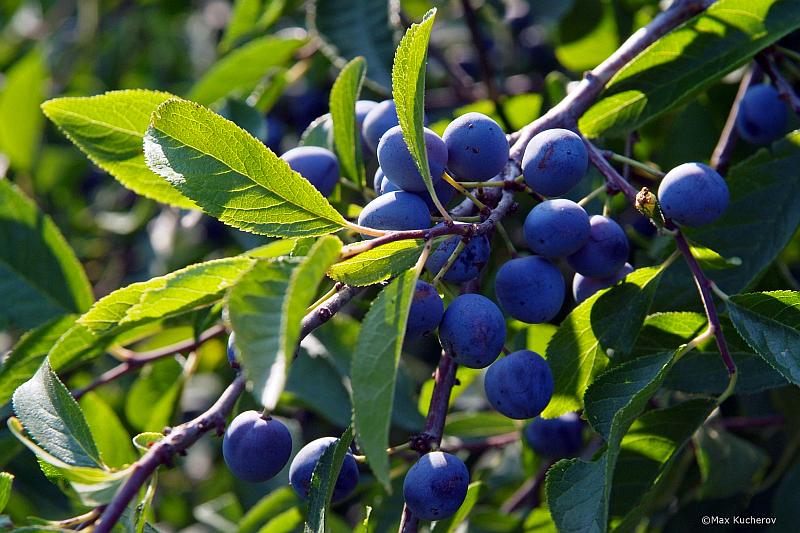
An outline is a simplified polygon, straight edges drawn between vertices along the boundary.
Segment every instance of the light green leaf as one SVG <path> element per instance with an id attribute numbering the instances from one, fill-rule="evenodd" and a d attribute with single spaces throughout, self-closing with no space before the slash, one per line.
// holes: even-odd
<path id="1" fill-rule="evenodd" d="M 110 467 L 117 468 L 133 463 L 138 457 L 132 446 L 130 436 L 115 412 L 99 395 L 93 392 L 89 392 L 80 399 L 79 404 L 83 412 L 103 462 Z M 142 410 L 147 410 L 151 406 L 142 406 Z"/>
<path id="2" fill-rule="evenodd" d="M 559 62 L 571 71 L 579 73 L 593 68 L 599 64 L 616 50 L 619 44 L 619 31 L 614 4 L 611 0 L 575 0 L 570 11 L 558 26 L 558 43 L 554 51 Z"/>
<path id="3" fill-rule="evenodd" d="M 431 529 L 431 533 L 454 533 L 458 530 L 458 526 L 465 522 L 480 497 L 480 494 L 483 484 L 480 480 L 469 484 L 466 496 L 464 501 L 454 515 L 444 520 L 437 521 Z"/>
<path id="4" fill-rule="evenodd" d="M 370 73 L 368 81 L 372 88 L 382 93 L 388 93 L 392 81 L 391 68 L 392 59 L 395 49 L 395 30 L 392 25 L 391 18 L 396 17 L 400 6 L 392 2 L 385 2 L 381 0 L 313 0 L 307 4 L 307 25 L 322 38 L 324 45 L 321 50 L 340 69 L 348 61 L 360 55 L 366 59 Z"/>
<path id="5" fill-rule="evenodd" d="M 777 292 L 754 293 L 732 296 L 727 303 L 730 317 L 739 333 L 753 349 L 788 380 L 796 385 L 800 383 L 800 299 L 800 293 L 791 291 L 775 291 Z"/>
<path id="6" fill-rule="evenodd" d="M 13 480 L 15 476 L 7 472 L 2 472 L 0 475 L 0 513 L 5 509 L 7 505 L 11 495 L 12 485 Z"/>
<path id="7" fill-rule="evenodd" d="M 259 141 L 231 122 L 203 107 L 188 101 L 174 99 L 162 104 L 155 112 L 145 139 L 145 158 L 149 167 L 199 204 L 205 212 L 236 228 L 255 233 L 283 237 L 317 236 L 337 231 L 349 224 L 311 184 Z"/>
<path id="8" fill-rule="evenodd" d="M 41 137 L 43 126 L 43 118 L 39 111 L 39 106 L 44 100 L 49 76 L 41 48 L 35 48 L 5 71 L 5 81 L 0 94 L 0 151 L 6 154 L 12 167 L 22 171 L 29 171 L 33 168 Z"/>
<path id="9" fill-rule="evenodd" d="M 67 465 L 73 466 L 97 468 L 103 465 L 97 448 L 88 425 L 80 408 L 68 390 L 52 370 L 49 363 L 45 362 L 34 376 L 15 391 L 12 401 L 14 412 L 29 436 L 45 450 Z"/>
<path id="10" fill-rule="evenodd" d="M 354 425 L 359 445 L 364 452 L 375 477 L 390 491 L 389 459 L 386 451 L 389 445 L 389 433 L 397 369 L 404 339 L 407 319 L 419 273 L 412 269 L 399 276 L 382 290 L 371 306 L 363 321 L 351 365 L 351 373 Z"/>
<path id="11" fill-rule="evenodd" d="M 184 196 L 163 179 L 147 168 L 142 151 L 142 142 L 152 114 L 160 104 L 175 96 L 165 92 L 142 90 L 121 90 L 90 97 L 68 97 L 49 100 L 42 105 L 43 112 L 93 163 L 113 176 L 124 186 L 142 196 L 182 208 L 197 208 L 194 202 Z"/>
<path id="12" fill-rule="evenodd" d="M 659 387 L 672 364 L 676 353 L 663 353 L 638 358 L 613 368 L 603 374 L 587 389 L 585 400 L 587 417 L 592 425 L 607 441 L 606 449 L 590 462 L 580 459 L 561 460 L 548 471 L 546 486 L 548 502 L 552 516 L 560 532 L 605 532 L 607 528 L 613 475 L 623 437 L 637 416 L 641 413 L 649 399 Z"/>
<path id="13" fill-rule="evenodd" d="M 313 301 L 326 270 L 338 258 L 342 243 L 335 236 L 325 236 L 316 243 L 304 258 L 279 259 L 259 263 L 245 276 L 229 294 L 228 306 L 242 365 L 248 380 L 253 381 L 253 393 L 259 402 L 269 410 L 274 408 L 285 386 L 289 367 L 297 346 L 301 323 L 307 308 Z"/>
<path id="14" fill-rule="evenodd" d="M 146 453 L 153 444 L 164 438 L 164 434 L 159 432 L 144 432 L 136 435 L 132 440 L 132 442 L 136 449 L 142 454 Z"/>
<path id="15" fill-rule="evenodd" d="M 267 30 L 279 17 L 285 5 L 285 0 L 246 0 L 236 0 L 229 21 L 219 45 L 219 49 L 224 52 L 233 47 L 236 43 L 253 34 Z"/>
<path id="16" fill-rule="evenodd" d="M 579 121 L 579 129 L 589 137 L 619 135 L 635 130 L 652 119 L 687 101 L 732 71 L 749 61 L 753 55 L 800 26 L 800 10 L 794 0 L 718 0 L 704 12 L 657 41 L 619 71 L 609 83 L 602 99 L 591 107 Z"/>
<path id="17" fill-rule="evenodd" d="M 272 491 L 260 500 L 251 508 L 247 512 L 239 522 L 238 533 L 252 533 L 258 530 L 259 525 L 269 521 L 285 511 L 299 507 L 301 502 L 294 491 L 291 487 L 286 486 Z"/>
<path id="18" fill-rule="evenodd" d="M 173 358 L 166 358 L 149 364 L 144 368 L 128 391 L 125 400 L 125 416 L 132 427 L 139 431 L 146 432 L 153 432 L 162 431 L 166 426 L 170 426 L 186 377 L 180 364 Z"/>
<path id="19" fill-rule="evenodd" d="M 414 266 L 418 260 L 424 246 L 424 241 L 420 239 L 406 239 L 382 245 L 333 265 L 328 271 L 328 275 L 333 279 L 349 285 L 362 286 L 374 284 L 391 278 Z"/>
<path id="20" fill-rule="evenodd" d="M 306 43 L 305 39 L 266 36 L 254 40 L 236 49 L 215 63 L 195 84 L 189 92 L 188 99 L 207 105 L 227 96 L 245 97 L 271 69 L 284 65 L 291 59 L 295 51 Z"/>
<path id="21" fill-rule="evenodd" d="M 331 90 L 329 104 L 333 125 L 334 142 L 337 155 L 344 175 L 362 188 L 366 186 L 365 172 L 362 160 L 362 149 L 360 133 L 356 122 L 355 105 L 360 93 L 367 69 L 364 57 L 356 57 L 341 70 Z"/>
<path id="22" fill-rule="evenodd" d="M 730 497 L 740 493 L 750 494 L 758 486 L 758 482 L 770 461 L 769 456 L 765 451 L 745 440 L 721 429 L 704 426 L 698 433 L 695 440 L 697 459 L 702 479 L 698 495 L 702 499 L 720 499 Z"/>
<path id="23" fill-rule="evenodd" d="M 403 37 L 396 51 L 392 71 L 392 93 L 396 106 L 399 123 L 406 143 L 424 180 L 428 191 L 432 198 L 436 199 L 426 151 L 424 133 L 424 100 L 428 45 L 437 10 L 433 8 L 425 14 L 420 23 L 411 25 Z"/>
<path id="24" fill-rule="evenodd" d="M 314 469 L 309 489 L 308 517 L 304 529 L 306 533 L 326 533 L 327 515 L 336 482 L 347 452 L 353 438 L 352 426 L 349 426 L 333 446 L 329 446 L 323 453 Z"/>
<path id="25" fill-rule="evenodd" d="M 662 270 L 661 266 L 635 270 L 622 284 L 600 292 L 587 299 L 574 309 L 562 323 L 547 347 L 546 358 L 554 376 L 555 387 L 552 400 L 541 416 L 553 418 L 582 407 L 583 392 L 597 374 L 604 369 L 610 357 L 621 357 L 632 349 L 653 299 Z"/>
<path id="26" fill-rule="evenodd" d="M 496 412 L 457 412 L 449 415 L 445 426 L 444 435 L 453 436 L 463 439 L 482 438 L 511 433 L 519 430 L 520 428 L 514 421 Z"/>
<path id="27" fill-rule="evenodd" d="M 740 258 L 736 257 L 725 258 L 717 252 L 704 246 L 692 244 L 690 248 L 692 254 L 697 260 L 701 268 L 711 270 L 719 270 L 739 266 L 743 263 Z"/>
<path id="28" fill-rule="evenodd" d="M 52 220 L 38 209 L 36 205 L 8 180 L 0 179 L 0 290 L 8 302 L 15 305 L 5 305 L 0 313 L 0 330 L 9 323 L 24 329 L 30 329 L 52 319 L 66 314 L 85 311 L 94 300 L 91 287 L 80 263 Z"/>
<path id="29" fill-rule="evenodd" d="M 312 121 L 307 127 L 302 134 L 299 143 L 300 146 L 318 146 L 333 151 L 334 149 L 334 132 L 333 125 L 330 113 L 326 113 Z"/>

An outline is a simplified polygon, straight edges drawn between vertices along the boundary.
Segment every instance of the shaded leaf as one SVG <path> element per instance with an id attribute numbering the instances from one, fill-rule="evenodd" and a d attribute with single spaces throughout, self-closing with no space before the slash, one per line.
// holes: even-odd
<path id="1" fill-rule="evenodd" d="M 327 515 L 337 479 L 350 445 L 353 439 L 353 433 L 352 426 L 348 426 L 340 438 L 336 441 L 335 445 L 327 447 L 314 468 L 310 484 L 309 491 L 308 517 L 305 526 L 305 533 L 326 533 Z"/>
<path id="2" fill-rule="evenodd" d="M 360 133 L 355 114 L 355 106 L 358 99 L 367 69 L 364 57 L 357 57 L 348 63 L 340 72 L 331 90 L 329 104 L 333 125 L 333 130 L 335 149 L 344 175 L 362 188 L 366 186 L 365 172 L 362 161 L 362 149 Z"/>
<path id="3" fill-rule="evenodd" d="M 104 464 L 116 468 L 133 463 L 138 458 L 132 445 L 130 436 L 115 412 L 99 395 L 93 392 L 89 392 L 80 399 L 79 404 L 83 412 L 92 435 Z M 142 406 L 142 409 L 147 409 L 151 406 Z"/>
<path id="4" fill-rule="evenodd" d="M 770 461 L 769 456 L 766 452 L 747 441 L 723 430 L 705 426 L 699 431 L 696 437 L 697 460 L 702 478 L 702 483 L 699 488 L 699 496 L 706 499 L 725 498 L 742 492 L 751 493 L 757 486 L 758 477 L 763 474 Z"/>
<path id="5" fill-rule="evenodd" d="M 32 50 L 4 72 L 4 83 L 0 97 L 0 149 L 8 158 L 12 167 L 22 171 L 29 171 L 33 168 L 43 129 L 43 118 L 39 111 L 39 105 L 44 101 L 48 80 L 47 66 L 41 49 L 37 47 Z"/>

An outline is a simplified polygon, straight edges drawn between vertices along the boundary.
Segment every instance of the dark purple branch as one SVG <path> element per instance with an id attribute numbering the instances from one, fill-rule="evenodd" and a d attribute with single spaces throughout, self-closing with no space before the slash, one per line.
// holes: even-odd
<path id="1" fill-rule="evenodd" d="M 753 68 L 749 69 L 742 78 L 739 87 L 720 137 L 713 151 L 710 162 L 711 166 L 721 174 L 726 174 L 735 144 L 738 137 L 736 130 L 736 123 L 739 112 L 740 103 L 748 88 L 755 83 L 761 78 L 760 68 L 755 64 Z"/>
<path id="2" fill-rule="evenodd" d="M 616 170 L 607 160 L 599 149 L 581 135 L 588 152 L 590 160 L 605 178 L 608 186 L 613 190 L 623 192 L 631 204 L 635 204 L 638 191 L 626 180 Z"/>
<path id="3" fill-rule="evenodd" d="M 329 320 L 357 295 L 363 290 L 363 287 L 356 287 L 343 285 L 338 292 L 323 302 L 320 306 L 313 310 L 304 317 L 301 323 L 300 341 L 314 330 Z"/>
<path id="4" fill-rule="evenodd" d="M 170 463 L 173 457 L 189 448 L 204 434 L 213 428 L 221 435 L 227 418 L 245 387 L 245 378 L 240 373 L 214 404 L 205 412 L 193 420 L 172 429 L 170 433 L 151 447 L 132 467 L 132 474 L 119 489 L 100 517 L 94 528 L 94 533 L 110 533 L 129 504 L 137 495 L 142 487 L 159 466 Z"/>
<path id="5" fill-rule="evenodd" d="M 786 79 L 779 70 L 775 62 L 774 56 L 770 53 L 765 53 L 757 55 L 757 60 L 759 64 L 772 81 L 779 93 L 782 99 L 788 103 L 797 115 L 800 115 L 800 99 L 789 82 Z"/>
<path id="6" fill-rule="evenodd" d="M 511 513 L 528 504 L 529 507 L 534 508 L 538 506 L 540 502 L 539 494 L 542 486 L 545 480 L 546 474 L 549 469 L 556 461 L 551 459 L 544 462 L 540 467 L 535 477 L 528 480 L 506 501 L 501 505 L 501 512 L 506 513 Z"/>
<path id="7" fill-rule="evenodd" d="M 561 101 L 541 117 L 510 137 L 514 142 L 510 157 L 519 162 L 528 143 L 533 136 L 543 130 L 575 123 L 596 100 L 605 86 L 617 72 L 654 42 L 708 7 L 714 0 L 684 0 L 675 2 L 673 6 L 656 16 L 651 23 L 635 32 L 616 51 L 597 67 L 586 74 L 580 84 Z"/>

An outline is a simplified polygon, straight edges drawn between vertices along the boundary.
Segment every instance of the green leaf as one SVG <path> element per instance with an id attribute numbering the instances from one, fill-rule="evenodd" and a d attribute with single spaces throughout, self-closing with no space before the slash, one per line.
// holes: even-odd
<path id="1" fill-rule="evenodd" d="M 403 37 L 396 51 L 392 71 L 392 93 L 404 139 L 432 198 L 437 199 L 433 186 L 424 139 L 424 99 L 428 45 L 437 10 L 433 8 L 425 14 L 420 23 L 411 25 Z"/>
<path id="2" fill-rule="evenodd" d="M 657 41 L 619 71 L 608 84 L 603 99 L 593 105 L 579 120 L 579 129 L 589 137 L 620 135 L 635 130 L 654 118 L 689 100 L 730 72 L 743 65 L 756 53 L 800 26 L 800 10 L 793 0 L 719 0 L 711 5 L 704 13 L 695 17 Z"/>
<path id="3" fill-rule="evenodd" d="M 132 445 L 130 436 L 115 412 L 99 395 L 93 392 L 89 392 L 80 399 L 79 403 L 90 429 L 92 435 L 104 464 L 114 468 L 118 468 L 132 463 L 138 458 Z M 144 410 L 148 410 L 151 406 L 140 406 Z"/>
<path id="4" fill-rule="evenodd" d="M 15 476 L 7 472 L 2 472 L 0 475 L 0 513 L 5 509 L 7 505 L 11 495 L 12 485 L 13 480 Z"/>
<path id="5" fill-rule="evenodd" d="M 238 533 L 252 533 L 258 530 L 260 525 L 291 509 L 300 507 L 301 502 L 294 491 L 291 487 L 285 486 L 271 492 L 256 503 L 242 518 L 239 522 Z"/>
<path id="6" fill-rule="evenodd" d="M 340 427 L 346 427 L 351 422 L 351 408 L 349 392 L 345 387 L 342 377 L 331 362 L 325 356 L 311 356 L 307 350 L 301 349 L 291 365 L 284 395 L 281 400 L 281 405 L 285 406 L 285 400 L 288 396 L 292 403 L 297 402 L 306 408 L 317 413 L 333 424 Z"/>
<path id="7" fill-rule="evenodd" d="M 227 51 L 243 39 L 256 33 L 265 31 L 275 22 L 282 12 L 285 6 L 285 0 L 267 0 L 263 2 L 259 0 L 236 0 L 228 23 L 219 45 L 221 51 Z"/>
<path id="8" fill-rule="evenodd" d="M 0 329 L 9 323 L 24 329 L 30 329 L 52 319 L 66 314 L 85 311 L 94 300 L 91 287 L 80 263 L 52 220 L 38 209 L 36 205 L 8 180 L 0 179 L 0 290 L 8 302 L 14 302 L 14 306 L 6 305 L 0 313 Z"/>
<path id="9" fill-rule="evenodd" d="M 619 30 L 613 1 L 608 0 L 575 0 L 570 11 L 559 25 L 558 44 L 555 48 L 555 54 L 561 64 L 573 72 L 582 72 L 594 68 L 614 52 L 619 44 Z"/>
<path id="10" fill-rule="evenodd" d="M 79 316 L 72 314 L 53 319 L 25 334 L 13 348 L 0 367 L 0 404 L 5 404 L 11 397 L 15 389 L 34 375 L 44 360 L 48 352 L 61 335 L 67 331 Z"/>
<path id="11" fill-rule="evenodd" d="M 143 138 L 148 126 L 151 115 L 159 105 L 174 96 L 165 92 L 142 90 L 121 90 L 90 97 L 68 97 L 49 100 L 42 105 L 43 112 L 93 163 L 113 176 L 124 186 L 142 196 L 181 208 L 198 208 L 193 202 L 184 196 L 163 179 L 147 168 L 142 150 Z"/>
<path id="12" fill-rule="evenodd" d="M 337 480 L 347 452 L 354 436 L 352 426 L 349 426 L 333 446 L 328 446 L 315 466 L 310 484 L 309 491 L 308 517 L 304 529 L 306 533 L 326 533 L 327 516 L 335 485 Z"/>
<path id="13" fill-rule="evenodd" d="M 444 432 L 446 434 L 464 439 L 481 438 L 511 433 L 519 430 L 520 428 L 514 421 L 496 412 L 457 412 L 449 415 L 447 419 Z"/>
<path id="14" fill-rule="evenodd" d="M 209 305 L 220 299 L 228 288 L 234 285 L 257 261 L 249 256 L 235 256 L 228 258 L 199 263 L 157 278 L 133 284 L 118 290 L 101 299 L 68 330 L 51 349 L 48 359 L 56 370 L 96 356 L 123 334 L 145 324 L 156 322 Z"/>
<path id="15" fill-rule="evenodd" d="M 366 73 L 367 67 L 363 57 L 356 57 L 343 68 L 337 78 L 331 90 L 329 104 L 333 125 L 334 141 L 337 155 L 344 175 L 362 188 L 366 186 L 365 172 L 362 160 L 362 147 L 360 134 L 356 121 L 355 108 Z"/>
<path id="16" fill-rule="evenodd" d="M 307 25 L 312 31 L 317 33 L 324 43 L 322 50 L 339 69 L 348 61 L 358 56 L 364 56 L 369 67 L 372 88 L 386 94 L 391 86 L 392 79 L 391 70 L 392 59 L 395 49 L 395 30 L 390 19 L 398 15 L 399 5 L 379 0 L 315 0 L 307 4 Z"/>
<path id="17" fill-rule="evenodd" d="M 332 119 L 330 114 L 326 113 L 312 121 L 307 127 L 302 134 L 299 143 L 300 146 L 318 146 L 333 151 L 334 149 L 334 132 Z"/>
<path id="18" fill-rule="evenodd" d="M 479 499 L 483 484 L 480 480 L 469 484 L 465 500 L 455 514 L 445 520 L 437 521 L 431 529 L 431 533 L 455 533 L 458 529 L 459 525 L 466 521 L 470 513 Z"/>
<path id="19" fill-rule="evenodd" d="M 14 412 L 28 435 L 45 450 L 68 465 L 87 467 L 101 467 L 103 464 L 88 425 L 80 408 L 68 390 L 52 370 L 49 363 L 45 362 L 34 376 L 15 391 L 12 399 Z"/>
<path id="20" fill-rule="evenodd" d="M 632 349 L 654 297 L 662 267 L 649 267 L 637 270 L 626 277 L 624 283 L 598 293 L 583 302 L 571 312 L 560 326 L 547 347 L 546 358 L 553 373 L 555 386 L 552 400 L 541 416 L 552 418 L 580 408 L 584 391 L 594 378 L 607 364 L 609 357 L 621 357 Z"/>
<path id="21" fill-rule="evenodd" d="M 389 459 L 386 451 L 389 446 L 389 433 L 397 370 L 406 329 L 406 323 L 418 276 L 417 270 L 408 270 L 385 287 L 373 302 L 363 321 L 351 366 L 352 397 L 353 403 L 353 420 L 359 445 L 364 452 L 375 476 L 388 490 L 390 486 Z"/>
<path id="22" fill-rule="evenodd" d="M 152 445 L 164 438 L 164 434 L 159 432 L 144 432 L 136 435 L 132 440 L 132 442 L 136 449 L 142 454 L 146 453 Z"/>
<path id="23" fill-rule="evenodd" d="M 697 460 L 702 479 L 698 494 L 701 499 L 716 499 L 729 497 L 741 493 L 750 494 L 757 487 L 757 483 L 770 461 L 769 456 L 765 451 L 745 440 L 721 429 L 705 426 L 699 431 L 696 437 Z"/>
<path id="24" fill-rule="evenodd" d="M 231 122 L 203 107 L 191 102 L 176 99 L 167 101 L 156 110 L 145 138 L 145 157 L 149 167 L 199 204 L 205 212 L 236 228 L 255 233 L 283 237 L 315 236 L 335 232 L 349 224 L 310 183 L 256 139 Z"/>
<path id="25" fill-rule="evenodd" d="M 772 499 L 772 511 L 771 516 L 776 519 L 776 524 L 781 524 L 781 527 L 774 527 L 768 530 L 771 533 L 787 532 L 792 530 L 791 524 L 796 524 L 800 517 L 800 506 L 798 506 L 798 494 L 800 494 L 800 463 L 795 463 L 788 471 L 779 485 Z"/>
<path id="26" fill-rule="evenodd" d="M 296 50 L 306 43 L 306 39 L 266 36 L 254 40 L 236 49 L 215 63 L 195 84 L 189 92 L 187 99 L 207 105 L 227 96 L 247 97 L 249 92 L 253 90 L 262 78 L 273 68 L 282 66 L 290 60 Z"/>
<path id="27" fill-rule="evenodd" d="M 166 358 L 147 365 L 130 388 L 125 399 L 125 416 L 132 427 L 139 431 L 146 432 L 162 431 L 165 427 L 171 425 L 173 415 L 186 379 L 181 365 L 173 358 Z"/>
<path id="28" fill-rule="evenodd" d="M 777 291 L 772 292 L 743 294 L 731 297 L 727 302 L 730 317 L 739 333 L 753 349 L 788 380 L 796 385 L 800 383 L 800 317 L 800 293 L 791 291 Z"/>
<path id="29" fill-rule="evenodd" d="M 424 241 L 420 239 L 406 239 L 382 245 L 335 264 L 329 269 L 328 274 L 332 279 L 349 285 L 364 286 L 381 282 L 396 276 L 415 265 L 424 247 Z"/>
<path id="30" fill-rule="evenodd" d="M 607 530 L 610 497 L 614 471 L 623 438 L 629 427 L 645 407 L 648 400 L 659 387 L 672 364 L 676 353 L 662 353 L 638 358 L 610 369 L 604 373 L 587 389 L 585 400 L 587 417 L 591 424 L 606 440 L 606 449 L 590 462 L 580 459 L 561 460 L 548 471 L 546 486 L 547 498 L 554 521 L 561 532 L 595 531 L 602 532 Z"/>
<path id="31" fill-rule="evenodd" d="M 230 293 L 228 301 L 231 322 L 236 333 L 236 343 L 245 375 L 254 384 L 253 393 L 259 402 L 269 410 L 274 409 L 286 383 L 289 366 L 296 350 L 302 320 L 308 307 L 313 301 L 326 270 L 338 258 L 342 244 L 337 237 L 327 236 L 318 240 L 304 258 L 279 259 L 259 263 L 245 276 Z"/>
<path id="32" fill-rule="evenodd" d="M 715 251 L 709 248 L 699 245 L 692 244 L 690 247 L 691 252 L 703 269 L 718 270 L 739 266 L 742 264 L 742 260 L 737 257 L 726 258 Z"/>
<path id="33" fill-rule="evenodd" d="M 39 106 L 44 100 L 49 76 L 41 48 L 35 48 L 5 71 L 5 81 L 0 98 L 0 149 L 9 159 L 11 166 L 21 171 L 29 171 L 33 168 L 43 129 L 43 118 L 39 111 Z"/>

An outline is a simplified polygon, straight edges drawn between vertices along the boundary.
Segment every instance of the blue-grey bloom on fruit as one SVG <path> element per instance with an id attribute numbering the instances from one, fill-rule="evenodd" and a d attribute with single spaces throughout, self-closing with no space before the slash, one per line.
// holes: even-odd
<path id="1" fill-rule="evenodd" d="M 512 419 L 526 419 L 535 417 L 543 411 L 550 401 L 554 388 L 554 383 L 551 369 L 545 360 L 538 354 L 529 350 L 519 350 L 499 359 L 490 366 L 486 373 L 484 384 L 486 395 L 492 406 L 500 413 Z"/>
<path id="2" fill-rule="evenodd" d="M 433 285 L 422 280 L 418 280 L 416 286 L 409 312 L 406 329 L 406 338 L 417 338 L 430 333 L 438 327 L 442 319 L 444 312 L 444 303 Z"/>
<path id="3" fill-rule="evenodd" d="M 403 493 L 406 504 L 413 515 L 419 519 L 433 521 L 445 519 L 453 515 L 461 506 L 466 496 L 469 484 L 469 473 L 464 463 L 456 456 L 445 452 L 435 451 L 423 455 L 411 468 L 406 475 L 403 486 Z"/>
<path id="4" fill-rule="evenodd" d="M 401 230 L 424 229 L 430 227 L 431 223 L 429 209 L 423 200 L 417 194 L 400 191 L 385 193 L 369 202 L 362 210 L 358 218 L 358 224 L 372 229 L 395 230 Z"/>
<path id="5" fill-rule="evenodd" d="M 223 457 L 228 467 L 235 476 L 243 480 L 253 482 L 261 482 L 271 479 L 281 471 L 287 463 L 292 449 L 292 441 L 290 433 L 284 424 L 274 418 L 264 417 L 256 411 L 250 410 L 241 413 L 230 423 L 225 432 L 223 440 Z"/>
<path id="6" fill-rule="evenodd" d="M 583 425 L 577 413 L 568 413 L 557 418 L 551 419 L 535 418 L 524 428 L 524 435 L 528 443 L 536 454 L 546 457 L 556 459 L 575 456 L 580 453 L 583 445 Z"/>
<path id="7" fill-rule="evenodd" d="M 387 131 L 382 137 L 378 146 L 377 152 L 379 163 L 387 179 L 405 191 L 414 192 L 421 192 L 426 190 L 426 185 L 421 174 L 404 138 L 400 126 L 395 126 Z M 425 144 L 431 178 L 434 185 L 440 181 L 447 163 L 447 149 L 441 138 L 434 132 L 426 128 L 424 132 Z"/>
<path id="8" fill-rule="evenodd" d="M 447 126 L 442 137 L 447 148 L 448 154 L 447 166 L 457 179 L 463 181 L 483 181 L 488 180 L 501 172 L 509 158 L 509 145 L 506 137 L 500 126 L 491 118 L 483 114 L 475 112 L 470 112 L 456 118 Z"/>
<path id="9" fill-rule="evenodd" d="M 452 265 L 441 279 L 453 283 L 464 283 L 477 277 L 488 261 L 490 253 L 490 241 L 485 235 L 479 235 L 471 238 Z M 426 269 L 434 275 L 443 267 L 461 239 L 459 236 L 452 236 L 443 241 L 430 255 L 426 262 Z"/>
<path id="10" fill-rule="evenodd" d="M 565 281 L 560 271 L 547 259 L 538 256 L 510 259 L 498 270 L 495 280 L 495 292 L 501 308 L 512 317 L 526 323 L 543 323 L 553 319 L 561 308 L 565 293 Z"/>
<path id="11" fill-rule="evenodd" d="M 696 227 L 711 223 L 718 219 L 725 211 L 729 202 L 729 189 L 724 179 L 713 168 L 701 163 L 684 163 L 670 170 L 662 180 L 658 192 L 658 199 L 664 215 L 682 226 Z"/>
<path id="12" fill-rule="evenodd" d="M 625 233 L 621 226 L 610 218 L 599 215 L 595 215 L 590 218 L 590 235 L 588 240 L 579 250 L 567 257 L 567 261 L 572 268 L 582 275 L 589 277 L 604 278 L 612 276 L 620 270 L 627 260 L 630 252 L 629 242 Z"/>
<path id="13" fill-rule="evenodd" d="M 609 288 L 626 278 L 628 274 L 632 273 L 634 269 L 629 263 L 625 263 L 621 269 L 615 274 L 606 278 L 589 278 L 577 272 L 573 279 L 572 288 L 575 301 L 579 304 L 597 292 L 601 290 Z"/>
<path id="14" fill-rule="evenodd" d="M 307 179 L 324 196 L 329 196 L 333 191 L 340 177 L 339 163 L 335 154 L 325 148 L 314 146 L 301 146 L 289 150 L 280 157 L 287 162 L 291 168 Z"/>
<path id="15" fill-rule="evenodd" d="M 442 347 L 458 364 L 472 368 L 484 368 L 492 363 L 501 352 L 506 338 L 505 320 L 499 308 L 490 299 L 478 294 L 463 294 L 454 299 L 446 309 L 439 327 L 439 337 Z"/>
<path id="16" fill-rule="evenodd" d="M 303 499 L 308 498 L 312 475 L 314 470 L 322 455 L 329 446 L 335 445 L 338 439 L 331 437 L 322 437 L 311 442 L 304 446 L 293 459 L 290 466 L 289 475 L 290 484 L 296 493 Z M 332 498 L 334 502 L 343 500 L 352 493 L 359 481 L 359 473 L 357 464 L 351 452 L 347 451 L 340 472 L 335 484 Z"/>
<path id="17" fill-rule="evenodd" d="M 456 194 L 457 191 L 445 180 L 441 180 L 434 185 L 434 190 L 440 202 L 443 206 L 447 206 Z M 385 177 L 381 170 L 381 180 L 379 194 L 383 194 L 387 192 L 398 191 L 402 189 Z M 430 211 L 438 214 L 438 210 L 435 205 L 430 195 L 427 190 L 415 193 L 428 205 Z"/>
<path id="18" fill-rule="evenodd" d="M 768 144 L 781 136 L 786 126 L 787 118 L 787 107 L 776 89 L 771 84 L 760 84 L 749 87 L 741 101 L 736 119 L 736 125 L 738 134 L 749 143 L 759 145 Z"/>
<path id="19" fill-rule="evenodd" d="M 542 131 L 531 139 L 525 150 L 522 165 L 523 175 L 526 183 L 535 191 L 546 196 L 561 196 L 573 188 L 585 175 L 588 169 L 588 154 L 582 139 L 576 134 L 569 130 L 556 128 Z"/>
<path id="20" fill-rule="evenodd" d="M 554 199 L 542 202 L 533 208 L 526 217 L 523 228 L 525 240 L 533 251 L 547 257 L 563 257 L 574 253 L 589 240 L 590 228 L 589 216 L 581 206 L 571 200 L 563 199 Z"/>

